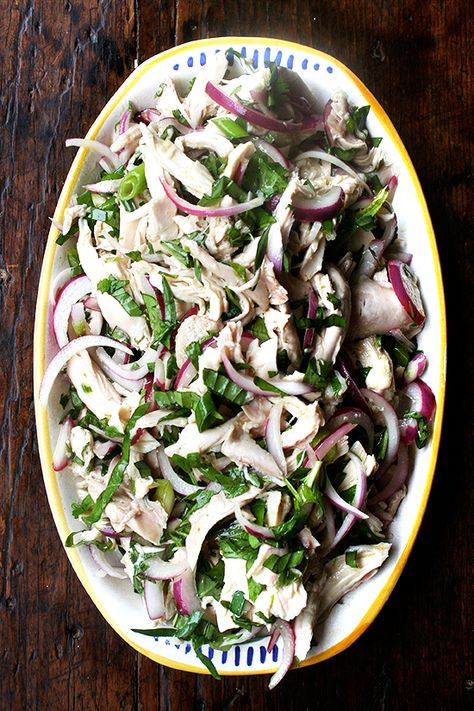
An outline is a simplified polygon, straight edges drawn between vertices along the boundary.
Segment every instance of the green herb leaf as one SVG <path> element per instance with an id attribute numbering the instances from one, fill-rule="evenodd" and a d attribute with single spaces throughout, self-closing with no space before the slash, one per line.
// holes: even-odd
<path id="1" fill-rule="evenodd" d="M 98 282 L 97 287 L 98 290 L 103 293 L 108 293 L 115 298 L 129 315 L 134 316 L 142 316 L 142 310 L 132 297 L 124 288 L 129 284 L 129 280 L 120 280 L 113 276 L 109 276 Z"/>
<path id="2" fill-rule="evenodd" d="M 243 126 L 235 120 L 225 117 L 221 118 L 215 118 L 211 120 L 227 138 L 231 139 L 236 139 L 245 138 L 249 135 L 245 128 L 241 127 Z"/>

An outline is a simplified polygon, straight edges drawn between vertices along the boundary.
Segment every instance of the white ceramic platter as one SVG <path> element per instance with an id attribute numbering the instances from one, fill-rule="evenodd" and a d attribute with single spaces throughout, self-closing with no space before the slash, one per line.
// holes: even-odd
<path id="1" fill-rule="evenodd" d="M 297 71 L 313 90 L 322 108 L 336 87 L 342 88 L 348 95 L 351 103 L 358 106 L 371 104 L 368 126 L 372 135 L 383 137 L 382 146 L 390 161 L 397 166 L 399 182 L 394 205 L 398 220 L 400 235 L 406 239 L 413 258 L 414 271 L 419 277 L 428 317 L 418 344 L 429 356 L 429 366 L 425 378 L 436 396 L 438 407 L 430 445 L 416 453 L 407 494 L 391 527 L 393 544 L 389 558 L 377 575 L 345 598 L 343 605 L 337 605 L 324 625 L 318 632 L 317 641 L 303 665 L 315 663 L 340 652 L 361 635 L 383 606 L 401 573 L 414 542 L 425 509 L 435 467 L 440 435 L 444 398 L 446 333 L 443 288 L 436 244 L 424 197 L 412 164 L 392 124 L 377 101 L 360 81 L 339 61 L 317 50 L 288 42 L 262 38 L 229 37 L 197 41 L 164 52 L 138 67 L 107 104 L 86 136 L 110 143 L 113 129 L 130 100 L 139 108 L 152 106 L 155 93 L 164 74 L 185 82 L 217 52 L 232 47 L 244 54 L 259 68 L 269 59 Z M 34 360 L 36 416 L 41 461 L 48 498 L 61 541 L 79 527 L 70 514 L 70 504 L 77 498 L 71 477 L 52 470 L 52 446 L 56 440 L 58 415 L 54 405 L 57 400 L 53 395 L 49 412 L 38 403 L 38 390 L 45 367 L 54 353 L 48 314 L 48 297 L 51 280 L 65 265 L 67 248 L 56 247 L 57 230 L 52 226 L 48 239 L 40 282 L 36 316 Z M 132 632 L 130 628 L 144 628 L 150 625 L 142 600 L 132 592 L 129 581 L 98 577 L 88 550 L 68 548 L 66 552 L 84 587 L 104 617 L 130 645 L 145 655 L 168 666 L 196 672 L 206 672 L 189 644 L 163 638 L 145 637 Z M 224 674 L 251 674 L 272 672 L 278 664 L 281 650 L 276 644 L 272 654 L 267 654 L 265 640 L 244 645 L 237 645 L 228 652 L 209 650 L 218 671 Z M 59 222 L 72 194 L 84 184 L 94 178 L 95 158 L 82 148 L 73 162 L 54 216 Z"/>

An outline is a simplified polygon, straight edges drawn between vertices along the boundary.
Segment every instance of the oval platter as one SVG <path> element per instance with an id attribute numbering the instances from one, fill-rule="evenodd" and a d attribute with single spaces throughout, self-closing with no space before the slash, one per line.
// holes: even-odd
<path id="1" fill-rule="evenodd" d="M 390 595 L 407 561 L 423 517 L 434 473 L 440 438 L 445 388 L 446 325 L 442 279 L 436 243 L 424 196 L 410 158 L 390 120 L 376 99 L 356 76 L 338 60 L 318 50 L 286 41 L 263 38 L 226 37 L 195 41 L 166 51 L 148 60 L 137 68 L 109 101 L 89 130 L 86 137 L 110 143 L 113 128 L 130 101 L 140 108 L 152 105 L 155 92 L 163 74 L 186 83 L 215 53 L 231 47 L 245 55 L 258 69 L 270 60 L 296 71 L 315 92 L 319 103 L 322 107 L 336 87 L 340 87 L 346 92 L 352 105 L 371 105 L 367 124 L 371 134 L 383 137 L 383 150 L 398 170 L 399 184 L 394 203 L 399 222 L 399 233 L 407 240 L 428 312 L 426 324 L 419 338 L 419 346 L 429 356 L 429 366 L 425 378 L 435 394 L 438 406 L 431 440 L 428 446 L 416 452 L 407 494 L 391 527 L 393 542 L 390 556 L 376 576 L 345 597 L 343 605 L 337 605 L 323 626 L 317 629 L 316 643 L 301 666 L 314 664 L 337 654 L 354 642 L 372 622 Z M 49 503 L 62 543 L 78 525 L 70 512 L 70 504 L 76 498 L 73 483 L 64 473 L 55 474 L 52 467 L 52 443 L 56 441 L 58 412 L 53 404 L 47 410 L 39 404 L 38 390 L 46 365 L 54 353 L 50 325 L 48 301 L 51 281 L 66 264 L 66 250 L 56 246 L 57 229 L 52 225 L 48 238 L 40 280 L 35 321 L 34 350 L 35 410 L 40 457 Z M 66 548 L 67 555 L 83 586 L 105 619 L 130 646 L 157 662 L 177 669 L 201 673 L 208 673 L 188 643 L 163 638 L 143 637 L 130 629 L 148 627 L 149 621 L 141 599 L 133 593 L 128 581 L 97 577 L 95 567 L 87 550 Z M 221 674 L 253 674 L 274 672 L 280 660 L 281 650 L 277 643 L 269 654 L 264 639 L 244 645 L 237 645 L 225 652 L 204 648 Z M 60 223 L 63 212 L 75 190 L 92 178 L 96 160 L 83 147 L 75 157 L 63 188 L 54 217 Z"/>

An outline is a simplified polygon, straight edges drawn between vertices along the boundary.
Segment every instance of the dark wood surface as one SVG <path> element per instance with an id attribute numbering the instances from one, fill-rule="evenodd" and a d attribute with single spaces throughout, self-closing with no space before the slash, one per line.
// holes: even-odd
<path id="1" fill-rule="evenodd" d="M 466 710 L 474 692 L 469 641 L 470 632 L 472 561 L 468 515 L 473 466 L 472 449 L 472 301 L 472 172 L 473 146 L 472 35 L 474 29 L 472 3 L 465 0 L 371 0 L 224 0 L 220 1 L 148 0 L 0 0 L 0 149 L 0 291 L 2 312 L 0 386 L 1 443 L 0 512 L 1 569 L 0 590 L 0 708 L 7 710 L 110 711 L 121 710 L 223 711 L 309 709 L 383 711 Z M 73 155 L 63 149 L 65 137 L 83 135 L 107 99 L 140 61 L 173 45 L 196 38 L 232 34 L 255 34 L 296 40 L 332 53 L 357 73 L 386 108 L 413 159 L 426 194 L 437 235 L 447 293 L 450 354 L 448 398 L 440 457 L 428 510 L 410 560 L 392 596 L 371 628 L 349 650 L 322 664 L 289 674 L 273 694 L 266 690 L 268 677 L 228 678 L 219 683 L 209 678 L 168 670 L 133 652 L 106 624 L 81 587 L 62 550 L 47 505 L 37 452 L 31 391 L 32 332 L 37 284 L 50 217 Z"/>

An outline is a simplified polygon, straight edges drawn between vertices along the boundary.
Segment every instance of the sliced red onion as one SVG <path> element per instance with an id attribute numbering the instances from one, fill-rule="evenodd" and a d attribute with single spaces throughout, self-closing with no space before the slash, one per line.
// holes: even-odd
<path id="1" fill-rule="evenodd" d="M 273 265 L 275 273 L 278 277 L 282 271 L 283 263 L 283 242 L 280 225 L 276 221 L 270 228 L 268 232 L 267 255 Z"/>
<path id="2" fill-rule="evenodd" d="M 293 628 L 288 622 L 279 619 L 274 623 L 274 627 L 278 629 L 283 643 L 282 648 L 281 660 L 279 668 L 271 678 L 269 685 L 269 689 L 274 689 L 283 678 L 291 667 L 295 656 L 295 636 Z"/>
<path id="3" fill-rule="evenodd" d="M 294 209 L 295 219 L 303 221 L 322 221 L 334 217 L 344 205 L 344 193 L 340 187 L 333 187 L 328 192 L 323 195 L 317 195 L 311 198 L 304 198 L 300 196 L 293 198 L 292 205 Z"/>
<path id="4" fill-rule="evenodd" d="M 424 353 L 420 352 L 413 356 L 406 367 L 403 375 L 403 379 L 406 384 L 409 384 L 421 377 L 426 369 L 427 365 L 427 358 Z"/>
<path id="5" fill-rule="evenodd" d="M 116 443 L 110 441 L 102 442 L 96 441 L 94 445 L 94 452 L 99 459 L 103 459 L 115 449 Z M 112 535 L 110 534 L 103 534 L 106 535 Z"/>
<path id="6" fill-rule="evenodd" d="M 241 117 L 253 125 L 258 126 L 267 130 L 283 133 L 298 131 L 301 127 L 301 123 L 288 122 L 279 120 L 265 115 L 260 112 L 242 104 L 236 100 L 222 92 L 219 88 L 210 82 L 208 82 L 204 90 L 214 102 L 231 113 Z"/>
<path id="7" fill-rule="evenodd" d="M 106 575 L 119 579 L 126 579 L 127 575 L 122 567 L 112 566 L 108 560 L 106 554 L 98 549 L 95 545 L 90 545 L 89 548 L 91 555 L 104 577 Z"/>
<path id="8" fill-rule="evenodd" d="M 274 195 L 267 201 L 266 201 L 265 205 L 269 211 L 269 212 L 273 213 L 278 205 L 280 201 L 281 197 L 281 195 Z"/>
<path id="9" fill-rule="evenodd" d="M 354 506 L 359 510 L 364 504 L 367 491 L 367 482 L 365 472 L 358 457 L 349 452 L 348 455 L 356 468 L 357 478 L 356 488 L 354 498 Z M 330 550 L 334 549 L 348 533 L 351 529 L 356 521 L 358 520 L 355 515 L 351 513 L 347 513 L 340 527 L 337 532 L 331 545 Z"/>
<path id="10" fill-rule="evenodd" d="M 119 538 L 122 536 L 127 535 L 123 532 L 119 533 L 110 525 L 105 525 L 100 528 L 100 532 L 106 537 L 112 538 L 114 539 Z"/>
<path id="11" fill-rule="evenodd" d="M 139 392 L 143 386 L 143 377 L 137 380 L 133 375 L 133 371 L 128 371 L 124 374 L 123 366 L 117 363 L 107 354 L 105 350 L 101 348 L 97 348 L 95 355 L 95 358 L 106 375 L 115 382 L 131 392 Z"/>
<path id="12" fill-rule="evenodd" d="M 99 194 L 106 193 L 115 193 L 118 189 L 122 179 L 112 179 L 110 180 L 106 180 L 90 184 L 84 185 L 84 188 L 90 191 L 90 192 Z"/>
<path id="13" fill-rule="evenodd" d="M 186 572 L 178 578 L 173 581 L 172 589 L 172 593 L 176 603 L 177 610 L 180 614 L 189 616 L 195 611 L 201 609 L 201 604 L 197 595 L 194 572 L 189 568 Z"/>
<path id="14" fill-rule="evenodd" d="M 72 306 L 85 296 L 91 293 L 92 289 L 92 284 L 89 278 L 83 274 L 72 279 L 64 286 L 59 295 L 53 313 L 53 327 L 57 343 L 61 349 L 68 343 L 68 338 L 67 334 L 68 328 L 68 324 Z"/>
<path id="15" fill-rule="evenodd" d="M 336 411 L 336 414 L 332 417 L 328 423 L 328 429 L 333 430 L 348 422 L 362 427 L 366 432 L 368 440 L 368 447 L 369 451 L 373 451 L 374 439 L 374 427 L 371 418 L 363 411 L 357 408 L 341 408 Z"/>
<path id="16" fill-rule="evenodd" d="M 119 135 L 120 135 L 124 134 L 129 127 L 131 120 L 132 116 L 132 112 L 130 110 L 126 110 L 122 115 L 119 124 Z"/>
<path id="17" fill-rule="evenodd" d="M 94 425 L 91 424 L 87 426 L 89 429 L 103 438 L 109 443 L 112 442 L 118 444 L 123 442 L 123 437 L 110 437 L 102 430 Z"/>
<path id="18" fill-rule="evenodd" d="M 84 300 L 84 305 L 88 310 L 93 311 L 100 311 L 100 308 L 97 300 L 96 297 L 89 296 L 88 298 Z"/>
<path id="19" fill-rule="evenodd" d="M 428 423 L 433 419 L 436 409 L 436 401 L 433 393 L 431 389 L 424 381 L 417 379 L 409 384 L 406 388 L 404 394 L 411 400 L 411 411 L 418 412 L 425 417 Z"/>
<path id="20" fill-rule="evenodd" d="M 161 115 L 159 111 L 155 109 L 151 108 L 147 108 L 136 114 L 136 121 L 139 122 L 144 123 L 147 125 L 158 121 Z"/>
<path id="21" fill-rule="evenodd" d="M 310 467 L 314 467 L 319 461 L 315 454 L 313 449 L 309 443 L 305 443 L 305 449 L 307 456 L 307 462 L 306 466 L 309 464 Z"/>
<path id="22" fill-rule="evenodd" d="M 352 376 L 346 360 L 345 360 L 340 353 L 337 358 L 337 367 L 338 369 L 347 381 L 352 398 L 359 409 L 360 409 L 370 416 L 371 416 L 371 412 L 364 397 Z"/>
<path id="23" fill-rule="evenodd" d="M 386 469 L 393 463 L 397 454 L 400 442 L 400 430 L 397 415 L 391 404 L 379 394 L 365 388 L 360 391 L 368 402 L 375 409 L 379 412 L 383 419 L 387 430 L 388 444 L 385 458 L 380 465 L 377 476 L 381 476 Z"/>
<path id="24" fill-rule="evenodd" d="M 408 476 L 409 466 L 409 462 L 408 449 L 406 444 L 401 442 L 399 446 L 397 463 L 393 467 L 393 472 L 389 480 L 381 491 L 374 494 L 369 500 L 369 505 L 375 504 L 381 501 L 385 501 L 402 488 Z M 392 468 L 386 473 L 389 474 L 392 470 Z"/>
<path id="25" fill-rule="evenodd" d="M 155 557 L 147 560 L 148 567 L 145 573 L 146 578 L 153 580 L 169 580 L 177 578 L 183 575 L 189 568 L 186 558 L 176 563 L 173 559 L 169 561 L 164 561 L 157 557 Z"/>
<path id="26" fill-rule="evenodd" d="M 111 338 L 104 336 L 82 336 L 70 342 L 57 353 L 48 365 L 45 372 L 40 386 L 39 395 L 40 402 L 44 406 L 46 405 L 53 385 L 57 377 L 62 369 L 71 357 L 87 349 L 101 346 L 113 348 L 120 350 L 131 355 L 133 352 L 124 344 Z"/>
<path id="27" fill-rule="evenodd" d="M 223 351 L 221 355 L 222 362 L 228 376 L 233 382 L 246 391 L 259 396 L 266 397 L 273 396 L 276 394 L 263 390 L 254 384 L 253 380 L 250 376 L 246 375 L 242 372 L 235 369 L 229 359 L 225 351 Z"/>
<path id="28" fill-rule="evenodd" d="M 199 216 L 212 217 L 227 217 L 234 216 L 252 210 L 257 207 L 261 206 L 264 202 L 264 197 L 258 197 L 244 203 L 240 203 L 232 206 L 224 207 L 206 207 L 193 204 L 181 198 L 171 186 L 165 180 L 159 179 L 162 185 L 168 198 L 172 201 L 179 210 L 188 214 Z"/>
<path id="29" fill-rule="evenodd" d="M 398 260 L 392 260 L 388 262 L 387 269 L 391 284 L 396 295 L 404 309 L 417 325 L 421 325 L 425 320 L 425 316 L 420 294 L 414 275 L 406 264 Z"/>
<path id="30" fill-rule="evenodd" d="M 190 384 L 197 374 L 197 370 L 196 369 L 188 357 L 179 370 L 176 376 L 175 385 L 175 389 L 180 389 L 186 387 Z"/>
<path id="31" fill-rule="evenodd" d="M 269 654 L 272 653 L 273 649 L 275 646 L 280 636 L 280 630 L 274 627 L 271 633 L 267 647 L 267 651 Z"/>
<path id="32" fill-rule="evenodd" d="M 283 166 L 284 168 L 289 169 L 290 165 L 288 160 L 278 148 L 273 144 L 271 144 L 266 141 L 262 139 L 258 139 L 255 143 L 256 147 L 261 151 L 267 155 L 271 160 Z"/>
<path id="33" fill-rule="evenodd" d="M 263 397 L 275 397 L 276 393 L 262 389 L 255 385 L 252 378 L 242 372 L 235 369 L 224 350 L 221 355 L 222 362 L 229 378 L 237 385 L 251 394 Z M 303 382 L 293 381 L 289 381 L 281 379 L 273 379 L 268 382 L 286 394 L 293 395 L 302 395 L 312 392 L 312 387 Z"/>
<path id="34" fill-rule="evenodd" d="M 284 476 L 287 476 L 287 464 L 283 450 L 281 434 L 281 418 L 282 410 L 281 403 L 277 403 L 272 405 L 269 416 L 266 423 L 265 432 L 265 437 L 268 451 L 273 457 Z"/>
<path id="35" fill-rule="evenodd" d="M 67 139 L 65 143 L 66 147 L 71 147 L 86 148 L 106 158 L 115 168 L 119 168 L 119 161 L 117 155 L 111 151 L 109 147 L 99 141 L 89 139 L 73 138 L 71 139 Z"/>
<path id="36" fill-rule="evenodd" d="M 161 473 L 164 479 L 168 480 L 173 487 L 174 491 L 184 496 L 195 493 L 203 489 L 200 487 L 190 484 L 179 477 L 173 469 L 167 456 L 162 446 L 157 448 L 157 456 Z"/>
<path id="37" fill-rule="evenodd" d="M 339 441 L 355 428 L 355 424 L 348 422 L 339 427 L 333 432 L 328 435 L 321 441 L 318 444 L 314 449 L 314 453 L 318 460 L 323 460 L 324 458 Z"/>
<path id="38" fill-rule="evenodd" d="M 233 177 L 234 181 L 239 185 L 241 185 L 242 180 L 249 163 L 249 159 L 242 159 L 237 166 Z"/>
<path id="39" fill-rule="evenodd" d="M 49 302 L 53 307 L 57 300 L 57 298 L 64 287 L 68 283 L 74 278 L 74 274 L 72 268 L 66 268 L 60 272 L 53 280 L 50 287 Z"/>
<path id="40" fill-rule="evenodd" d="M 275 537 L 273 532 L 270 528 L 263 526 L 257 524 L 248 520 L 244 515 L 238 505 L 236 505 L 234 511 L 235 516 L 236 520 L 242 528 L 250 534 L 260 539 L 274 539 Z"/>
<path id="41" fill-rule="evenodd" d="M 400 431 L 401 441 L 407 445 L 411 444 L 415 441 L 418 434 L 418 425 L 417 421 L 413 418 L 405 418 L 400 421 Z"/>
<path id="42" fill-rule="evenodd" d="M 369 187 L 356 171 L 339 158 L 323 151 L 309 150 L 298 155 L 294 160 L 295 164 L 307 159 L 315 159 L 329 163 L 340 169 L 355 179 L 371 194 L 371 191 Z"/>
<path id="43" fill-rule="evenodd" d="M 318 302 L 316 295 L 313 289 L 314 288 L 310 288 L 308 302 L 308 319 L 315 319 L 317 314 Z M 310 348 L 314 340 L 315 328 L 307 328 L 304 333 L 303 346 L 304 350 Z"/>
<path id="44" fill-rule="evenodd" d="M 161 117 L 158 121 L 158 128 L 161 133 L 171 126 L 181 135 L 185 135 L 194 130 L 193 129 L 184 125 L 174 117 L 165 116 L 167 117 Z"/>
<path id="45" fill-rule="evenodd" d="M 324 492 L 327 497 L 336 508 L 351 514 L 358 520 L 367 519 L 368 515 L 363 512 L 356 507 L 351 505 L 342 498 L 334 488 L 327 477 Z"/>
<path id="46" fill-rule="evenodd" d="M 188 386 L 193 380 L 197 373 L 196 369 L 188 358 L 183 364 L 177 374 L 174 389 L 176 390 Z M 203 352 L 208 346 L 214 347 L 217 343 L 216 337 L 211 337 L 204 342 L 201 347 Z M 192 314 L 189 312 L 182 318 L 184 320 L 191 315 L 193 315 L 198 311 L 197 307 L 192 308 L 194 309 L 189 310 L 195 312 Z"/>
<path id="47" fill-rule="evenodd" d="M 151 580 L 145 579 L 144 584 L 144 600 L 148 615 L 151 620 L 157 620 L 162 618 L 166 615 L 166 610 L 163 591 L 161 583 L 152 582 Z"/>
<path id="48" fill-rule="evenodd" d="M 73 422 L 71 418 L 67 417 L 62 424 L 60 428 L 56 444 L 53 455 L 53 467 L 54 471 L 61 471 L 70 463 L 67 446 L 70 440 L 71 433 L 73 426 Z"/>

